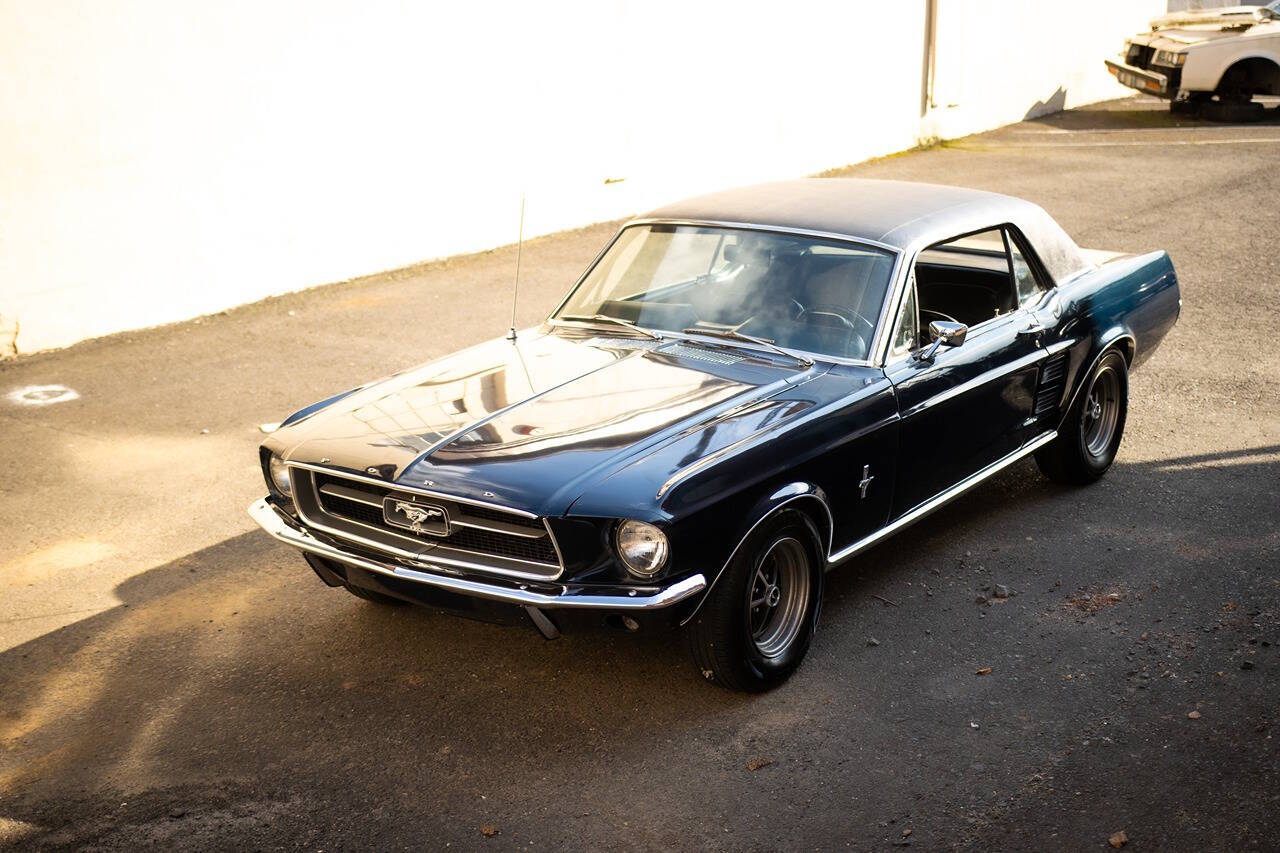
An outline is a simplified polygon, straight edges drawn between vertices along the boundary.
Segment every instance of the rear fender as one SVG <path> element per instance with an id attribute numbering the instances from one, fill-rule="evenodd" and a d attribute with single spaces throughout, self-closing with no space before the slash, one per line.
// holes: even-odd
<path id="1" fill-rule="evenodd" d="M 1117 350 L 1121 352 L 1129 366 L 1133 364 L 1136 342 L 1134 335 L 1123 326 L 1114 327 L 1098 337 L 1097 342 L 1091 349 L 1091 354 L 1083 364 L 1082 369 L 1077 372 L 1073 390 L 1066 403 L 1061 409 L 1062 414 L 1057 427 L 1060 433 L 1065 421 L 1093 371 L 1101 359 L 1110 351 Z"/>

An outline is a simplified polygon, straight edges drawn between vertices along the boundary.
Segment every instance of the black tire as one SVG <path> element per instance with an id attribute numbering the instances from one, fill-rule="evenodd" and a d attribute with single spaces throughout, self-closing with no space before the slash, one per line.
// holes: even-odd
<path id="1" fill-rule="evenodd" d="M 1063 422 L 1056 439 L 1036 452 L 1035 458 L 1040 471 L 1050 479 L 1062 483 L 1080 485 L 1091 483 L 1103 476 L 1113 463 L 1122 437 L 1127 415 L 1128 374 L 1127 363 L 1122 353 L 1114 349 L 1103 354 L 1085 381 L 1082 388 Z"/>
<path id="2" fill-rule="evenodd" d="M 783 510 L 758 526 L 744 542 L 723 574 L 719 577 L 686 630 L 686 640 L 695 665 L 705 678 L 725 688 L 746 692 L 763 692 L 781 684 L 799 667 L 810 645 L 820 612 L 824 581 L 825 561 L 817 530 L 809 517 L 795 510 Z M 758 593 L 766 603 L 752 607 L 752 593 Z M 760 583 L 771 574 L 773 582 Z"/>
<path id="3" fill-rule="evenodd" d="M 385 606 L 404 606 L 408 604 L 406 601 L 374 591 L 351 585 L 345 585 L 342 587 L 351 594 L 366 601 Z"/>
<path id="4" fill-rule="evenodd" d="M 1211 96 L 1203 93 L 1196 93 L 1185 99 L 1171 101 L 1170 106 L 1171 113 L 1191 117 L 1198 117 L 1204 105 L 1211 100 Z"/>
<path id="5" fill-rule="evenodd" d="M 1258 121 L 1265 117 L 1265 107 L 1260 103 L 1254 102 L 1246 98 L 1229 98 L 1205 102 L 1201 107 L 1200 116 L 1210 121 L 1235 123 Z"/>

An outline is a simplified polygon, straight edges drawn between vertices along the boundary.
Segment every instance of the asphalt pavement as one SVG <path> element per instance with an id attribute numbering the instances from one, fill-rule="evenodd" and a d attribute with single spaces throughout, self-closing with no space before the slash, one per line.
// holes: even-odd
<path id="1" fill-rule="evenodd" d="M 819 633 L 806 663 L 786 686 L 762 697 L 730 694 L 698 679 L 676 635 L 573 634 L 548 643 L 531 630 L 490 626 L 413 608 L 383 609 L 321 585 L 296 553 L 256 531 L 244 508 L 263 492 L 256 457 L 258 427 L 318 398 L 505 332 L 514 247 L 282 297 L 198 320 L 0 363 L 0 848 L 131 849 L 734 849 L 1105 849 L 1119 831 L 1131 850 L 1275 849 L 1280 832 L 1280 270 L 1280 120 L 1229 127 L 1173 117 L 1155 100 L 1127 99 L 1052 116 L 835 173 L 966 185 L 1019 195 L 1043 205 L 1083 246 L 1124 251 L 1169 250 L 1182 281 L 1181 321 L 1132 381 L 1129 421 L 1116 466 L 1101 483 L 1077 490 L 1049 484 L 1028 460 L 831 575 Z M 614 230 L 608 223 L 532 241 L 523 248 L 521 323 L 542 318 Z M 1 395 L 56 383 L 79 398 L 40 404 Z"/>

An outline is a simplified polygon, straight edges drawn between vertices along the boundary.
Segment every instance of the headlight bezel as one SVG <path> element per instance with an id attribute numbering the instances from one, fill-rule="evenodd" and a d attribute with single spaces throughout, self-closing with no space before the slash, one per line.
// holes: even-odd
<path id="1" fill-rule="evenodd" d="M 270 452 L 263 452 L 263 472 L 268 487 L 275 496 L 292 500 L 292 487 L 287 466 L 282 457 Z"/>
<path id="2" fill-rule="evenodd" d="M 665 532 L 657 525 L 634 519 L 625 519 L 616 526 L 613 538 L 615 551 L 622 564 L 631 575 L 643 579 L 651 579 L 660 574 L 670 561 L 670 542 Z M 642 550 L 647 546 L 651 546 L 651 556 L 645 557 Z"/>
<path id="3" fill-rule="evenodd" d="M 1185 63 L 1187 56 L 1187 52 L 1165 49 L 1157 49 L 1152 58 L 1152 64 L 1164 67 L 1181 68 Z"/>

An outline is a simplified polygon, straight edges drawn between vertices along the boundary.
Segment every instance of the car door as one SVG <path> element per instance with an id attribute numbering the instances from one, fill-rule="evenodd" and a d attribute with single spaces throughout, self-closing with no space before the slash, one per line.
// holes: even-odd
<path id="1" fill-rule="evenodd" d="M 1040 362 L 1046 354 L 1015 289 L 1007 239 L 998 228 L 936 246 L 919 254 L 904 298 L 886 371 L 897 396 L 901 440 L 892 516 L 896 518 L 1020 448 L 1025 426 L 1033 411 Z M 929 321 L 950 316 L 969 327 L 964 342 L 958 346 L 942 346 L 927 360 Z"/>

